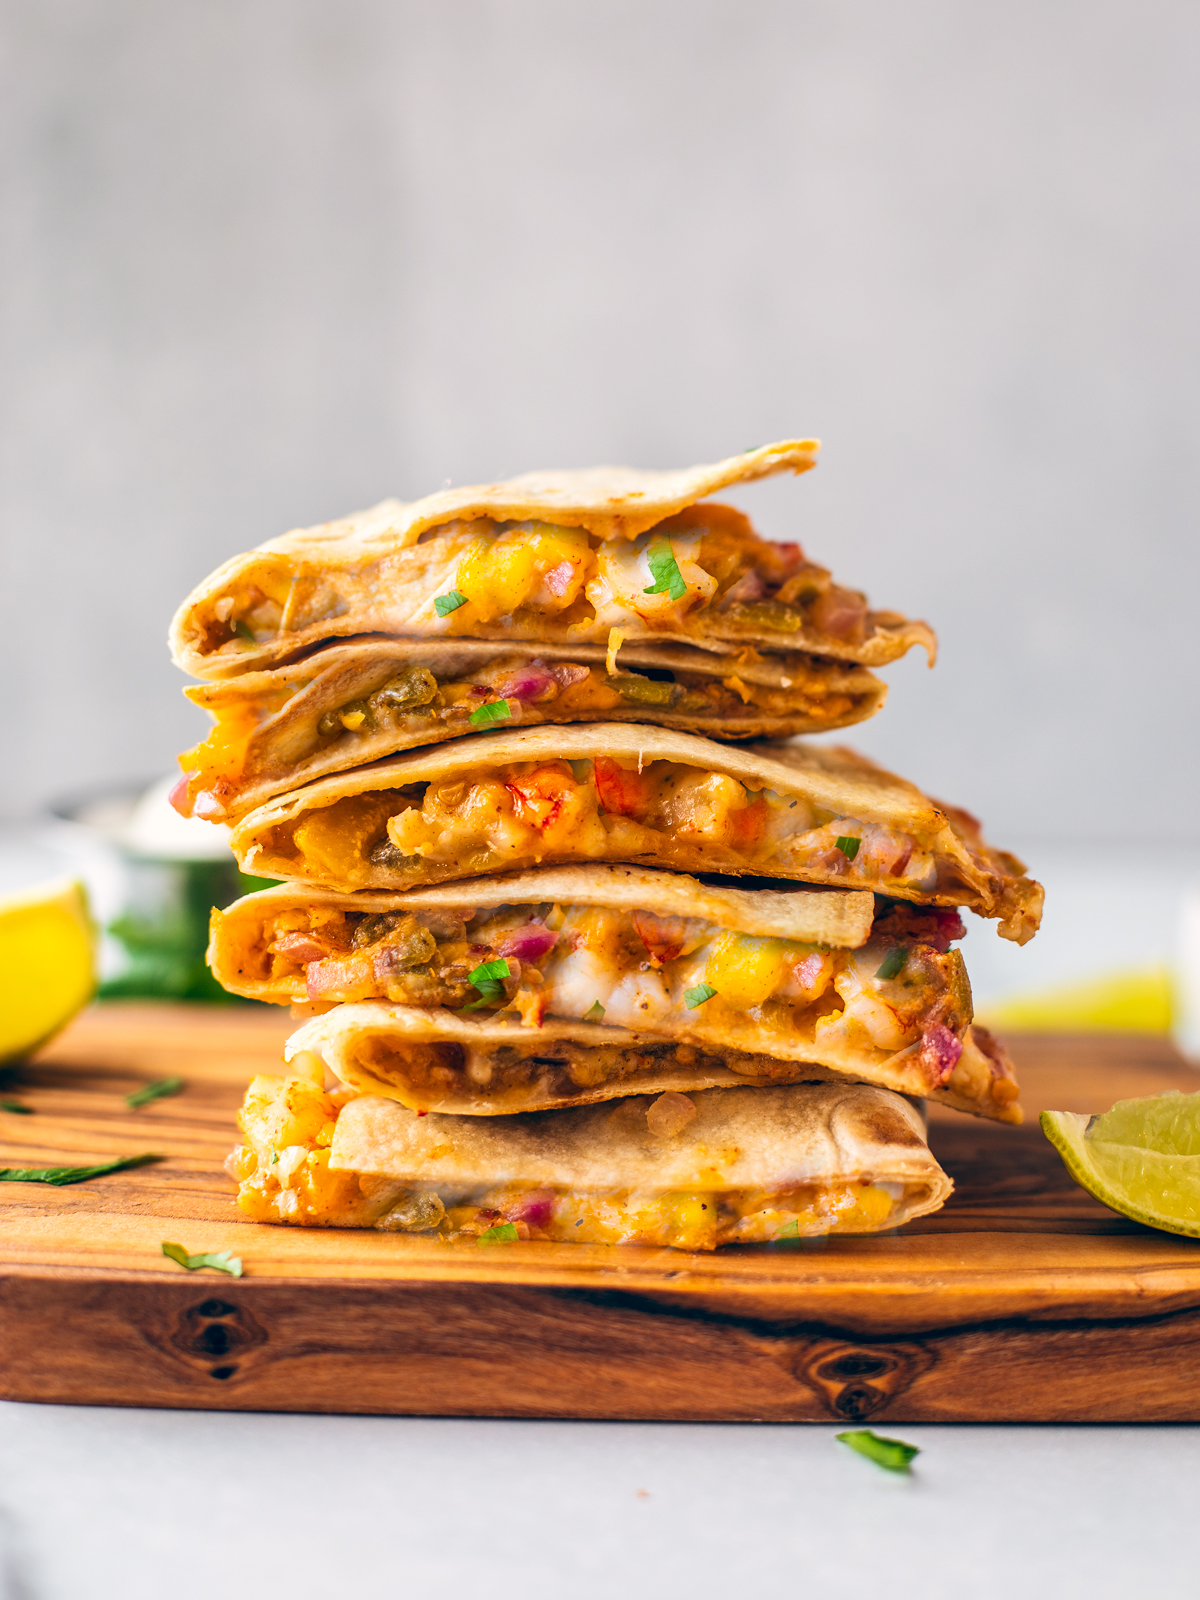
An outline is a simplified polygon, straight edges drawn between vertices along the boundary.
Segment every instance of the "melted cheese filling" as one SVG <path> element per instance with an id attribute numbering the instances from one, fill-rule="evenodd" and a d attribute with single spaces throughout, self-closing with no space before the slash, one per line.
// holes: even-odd
<path id="1" fill-rule="evenodd" d="M 414 548 L 325 571 L 273 553 L 228 589 L 209 598 L 199 618 L 208 652 L 228 645 L 255 648 L 282 636 L 313 628 L 360 606 L 372 606 L 393 587 L 404 594 L 403 632 L 423 636 L 549 637 L 602 642 L 611 627 L 667 632 L 688 631 L 690 614 L 717 610 L 725 633 L 812 631 L 842 645 L 860 645 L 873 623 L 862 595 L 833 584 L 830 572 L 806 560 L 798 545 L 762 540 L 740 513 L 716 504 L 692 507 L 630 541 L 606 540 L 583 529 L 536 521 L 505 524 L 482 518 L 427 530 Z M 412 558 L 419 549 L 424 561 L 419 574 Z"/>
<path id="2" fill-rule="evenodd" d="M 516 1184 L 463 1186 L 425 1184 L 415 1172 L 411 1184 L 329 1167 L 329 1146 L 338 1113 L 347 1096 L 330 1096 L 308 1080 L 259 1077 L 250 1084 L 239 1120 L 247 1141 L 232 1152 L 226 1166 L 239 1185 L 237 1204 L 253 1220 L 312 1226 L 374 1228 L 378 1230 L 470 1238 L 496 1245 L 524 1240 L 595 1244 L 635 1244 L 705 1251 L 729 1243 L 757 1243 L 838 1233 L 871 1233 L 890 1227 L 907 1200 L 924 1198 L 925 1186 L 860 1179 L 798 1185 L 776 1190 L 707 1190 L 659 1192 L 641 1190 L 573 1191 Z"/>
<path id="3" fill-rule="evenodd" d="M 909 833 L 849 817 L 840 817 L 771 790 L 751 791 L 731 776 L 658 759 L 644 765 L 599 756 L 593 761 L 526 763 L 477 768 L 456 779 L 397 791 L 351 795 L 275 829 L 269 850 L 303 863 L 304 875 L 340 885 L 407 888 L 414 882 L 511 870 L 545 861 L 625 861 L 646 858 L 709 870 L 803 876 L 809 880 L 889 891 L 889 886 L 930 893 L 938 886 L 938 865 L 933 852 Z"/>
<path id="4" fill-rule="evenodd" d="M 644 1031 L 726 1039 L 749 1020 L 784 1044 L 862 1040 L 891 1053 L 917 1041 L 935 1006 L 957 1032 L 970 1020 L 969 1005 L 953 992 L 958 962 L 919 942 L 901 944 L 878 935 L 859 950 L 829 949 L 796 941 L 743 934 L 697 918 L 661 917 L 651 911 L 546 905 L 503 906 L 454 918 L 452 914 L 395 912 L 370 915 L 323 907 L 298 907 L 275 914 L 244 937 L 240 971 L 253 984 L 268 984 L 273 998 L 332 1004 L 379 998 L 407 1004 L 514 1013 L 526 1027 L 538 1027 L 545 1015 L 593 1021 Z M 499 962 L 503 972 L 489 971 L 479 988 L 471 975 Z"/>

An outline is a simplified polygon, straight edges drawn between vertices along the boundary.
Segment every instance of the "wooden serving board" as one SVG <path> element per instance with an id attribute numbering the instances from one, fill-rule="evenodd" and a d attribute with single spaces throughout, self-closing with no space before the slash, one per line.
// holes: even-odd
<path id="1" fill-rule="evenodd" d="M 163 1163 L 66 1188 L 0 1184 L 0 1395 L 19 1400 L 253 1410 L 707 1420 L 837 1421 L 1200 1420 L 1200 1243 L 1155 1232 L 1111 1214 L 1074 1185 L 1035 1123 L 1040 1108 L 1098 1110 L 1125 1096 L 1200 1087 L 1200 1076 L 1164 1042 L 1141 1038 L 1012 1038 L 1028 1125 L 1012 1130 L 948 1112 L 934 1113 L 930 1142 L 957 1185 L 945 1210 L 894 1235 L 732 1249 L 703 1256 L 649 1248 L 453 1242 L 363 1232 L 288 1229 L 241 1221 L 220 1163 L 235 1139 L 234 1114 L 248 1077 L 277 1069 L 288 1018 L 270 1009 L 128 1004 L 94 1007 L 46 1050 L 8 1091 L 36 1114 L 0 1113 L 0 1165 L 81 1164 L 118 1154 L 162 1151 Z M 230 1249 L 245 1261 L 245 1277 L 186 1272 L 160 1255 L 164 1239 L 196 1252 Z M 175 1073 L 187 1079 L 184 1092 L 131 1112 L 124 1097 L 142 1084 Z"/>

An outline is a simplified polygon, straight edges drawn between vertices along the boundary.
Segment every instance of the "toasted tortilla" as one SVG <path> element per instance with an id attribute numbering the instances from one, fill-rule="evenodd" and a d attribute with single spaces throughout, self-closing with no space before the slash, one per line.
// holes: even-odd
<path id="1" fill-rule="evenodd" d="M 764 1089 L 732 1088 L 629 1098 L 616 1105 L 488 1119 L 414 1113 L 392 1099 L 368 1096 L 340 1104 L 306 1081 L 257 1079 L 250 1086 L 240 1120 L 248 1142 L 232 1153 L 229 1170 L 240 1180 L 239 1206 L 256 1220 L 484 1237 L 489 1240 L 640 1244 L 696 1250 L 829 1233 L 868 1233 L 894 1228 L 942 1206 L 953 1186 L 929 1151 L 919 1113 L 901 1097 L 860 1085 L 808 1085 Z M 331 1149 L 321 1148 L 312 1133 L 334 1121 Z M 281 1144 L 308 1131 L 306 1142 Z"/>
<path id="2" fill-rule="evenodd" d="M 208 962 L 224 989 L 247 998 L 280 1004 L 308 1001 L 303 970 L 286 976 L 271 972 L 267 946 L 271 930 L 281 912 L 329 912 L 374 917 L 389 913 L 460 912 L 504 906 L 596 907 L 649 912 L 660 918 L 695 919 L 743 934 L 842 949 L 859 949 L 870 939 L 875 907 L 873 894 L 801 887 L 744 889 L 725 883 L 704 883 L 683 873 L 664 873 L 637 867 L 596 865 L 547 867 L 508 876 L 488 877 L 397 894 L 369 892 L 352 895 L 287 883 L 242 897 L 224 910 L 213 909 Z"/>
<path id="3" fill-rule="evenodd" d="M 681 645 L 629 644 L 620 649 L 615 675 L 606 671 L 606 650 L 598 645 L 499 644 L 494 641 L 366 639 L 323 647 L 292 665 L 189 687 L 183 692 L 218 720 L 211 738 L 179 758 L 189 780 L 178 808 L 212 821 L 234 821 L 268 800 L 332 773 L 363 765 L 407 749 L 509 726 L 631 720 L 713 736 L 720 740 L 776 739 L 848 726 L 872 716 L 883 704 L 887 687 L 866 668 L 796 653 L 730 659 Z M 415 684 L 414 697 L 427 696 L 407 712 L 374 711 L 369 698 L 397 681 Z M 445 704 L 444 684 L 456 695 L 463 684 L 478 684 L 479 690 Z M 503 715 L 488 723 L 479 707 L 488 703 Z M 323 730 L 341 712 L 348 721 Z M 569 681 L 586 668 L 584 683 Z M 440 686 L 434 694 L 427 674 Z"/>
<path id="4" fill-rule="evenodd" d="M 1001 936 L 1023 943 L 1037 931 L 1044 892 L 1014 856 L 989 848 L 969 814 L 932 801 L 913 785 L 845 748 L 802 744 L 727 746 L 673 730 L 615 724 L 517 729 L 413 752 L 322 780 L 253 812 L 234 829 L 230 840 L 245 872 L 351 889 L 408 889 L 490 873 L 591 859 L 701 872 L 774 877 L 873 891 L 927 905 L 963 906 L 998 922 Z M 642 823 L 605 790 L 604 816 L 596 810 L 595 757 L 609 763 L 607 777 L 629 771 L 628 784 L 676 782 L 678 772 L 715 777 L 705 790 L 707 811 Z M 548 770 L 557 793 L 541 809 L 514 792 L 514 782 Z M 482 780 L 496 781 L 495 817 L 454 810 Z M 763 805 L 766 845 L 745 842 L 745 810 Z M 796 832 L 782 845 L 769 839 L 783 809 L 793 814 Z M 592 763 L 576 780 L 567 762 Z M 536 820 L 519 827 L 514 806 Z"/>
<path id="5" fill-rule="evenodd" d="M 741 512 L 710 504 L 698 514 L 695 506 L 716 489 L 815 464 L 815 441 L 789 441 L 680 473 L 648 473 L 616 468 L 528 475 L 505 484 L 445 491 L 409 505 L 392 500 L 338 522 L 292 532 L 226 562 L 188 596 L 172 623 L 171 644 L 175 663 L 197 677 L 221 678 L 291 662 L 322 640 L 368 633 L 416 637 L 463 637 L 607 645 L 614 628 L 627 638 L 682 642 L 730 656 L 752 645 L 773 652 L 797 651 L 869 666 L 885 664 L 920 644 L 932 660 L 937 643 L 929 627 L 889 611 L 863 610 L 855 621 L 823 611 L 818 596 L 830 588 L 830 574 L 805 562 L 799 549 L 760 541 Z M 546 565 L 508 600 L 492 600 L 509 592 L 497 571 L 469 603 L 457 587 L 472 588 L 460 572 L 506 529 L 524 546 L 545 538 Z M 673 585 L 650 566 L 652 541 L 678 558 Z M 703 530 L 710 530 L 710 564 L 726 565 L 720 574 L 694 564 Z M 642 546 L 625 556 L 615 547 L 632 539 Z"/>
<path id="6" fill-rule="evenodd" d="M 923 1040 L 889 1053 L 848 1029 L 817 1029 L 808 1048 L 748 1019 L 736 1030 L 680 1020 L 672 1036 L 548 1016 L 536 1030 L 503 1013 L 456 1012 L 371 1001 L 342 1005 L 305 1023 L 286 1043 L 285 1062 L 313 1052 L 340 1081 L 359 1094 L 382 1094 L 416 1110 L 488 1117 L 590 1104 L 631 1094 L 818 1081 L 867 1083 L 999 1121 L 1020 1123 L 1016 1083 L 1008 1058 L 987 1034 L 965 1035 L 957 1060 L 925 1049 Z"/>

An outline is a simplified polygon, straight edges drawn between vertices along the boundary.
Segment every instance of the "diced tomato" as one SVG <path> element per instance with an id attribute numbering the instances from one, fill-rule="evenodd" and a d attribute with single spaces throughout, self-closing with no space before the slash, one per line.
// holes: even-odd
<path id="1" fill-rule="evenodd" d="M 745 851 L 753 848 L 762 837 L 768 818 L 768 806 L 766 800 L 761 797 L 750 805 L 730 812 L 728 822 L 731 843 L 738 849 Z"/>
<path id="2" fill-rule="evenodd" d="M 635 818 L 646 815 L 650 809 L 652 794 L 649 776 L 625 768 L 611 758 L 597 757 L 594 761 L 595 780 L 600 803 L 611 814 Z"/>

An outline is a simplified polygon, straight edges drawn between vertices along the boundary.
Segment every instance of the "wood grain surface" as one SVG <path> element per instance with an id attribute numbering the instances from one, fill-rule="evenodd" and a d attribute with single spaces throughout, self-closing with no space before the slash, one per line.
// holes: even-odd
<path id="1" fill-rule="evenodd" d="M 161 1152 L 161 1163 L 62 1189 L 26 1184 L 0 1185 L 0 1394 L 12 1399 L 225 1409 L 717 1420 L 1200 1420 L 1200 1243 L 1154 1232 L 1114 1215 L 1075 1186 L 1035 1124 L 1038 1109 L 1103 1110 L 1119 1097 L 1200 1087 L 1200 1075 L 1161 1040 L 1120 1036 L 1012 1038 L 1028 1125 L 1013 1130 L 940 1110 L 931 1117 L 930 1142 L 957 1185 L 945 1210 L 894 1235 L 741 1248 L 705 1255 L 644 1248 L 515 1243 L 492 1246 L 353 1231 L 287 1229 L 242 1221 L 220 1162 L 235 1139 L 234 1113 L 249 1075 L 276 1069 L 290 1022 L 275 1009 L 127 1004 L 93 1007 L 5 1089 L 33 1115 L 0 1111 L 0 1165 L 81 1164 L 120 1154 Z M 196 1252 L 230 1249 L 244 1260 L 245 1277 L 186 1272 L 160 1255 L 164 1239 Z M 176 1073 L 187 1081 L 183 1092 L 131 1111 L 124 1097 L 147 1082 Z"/>

